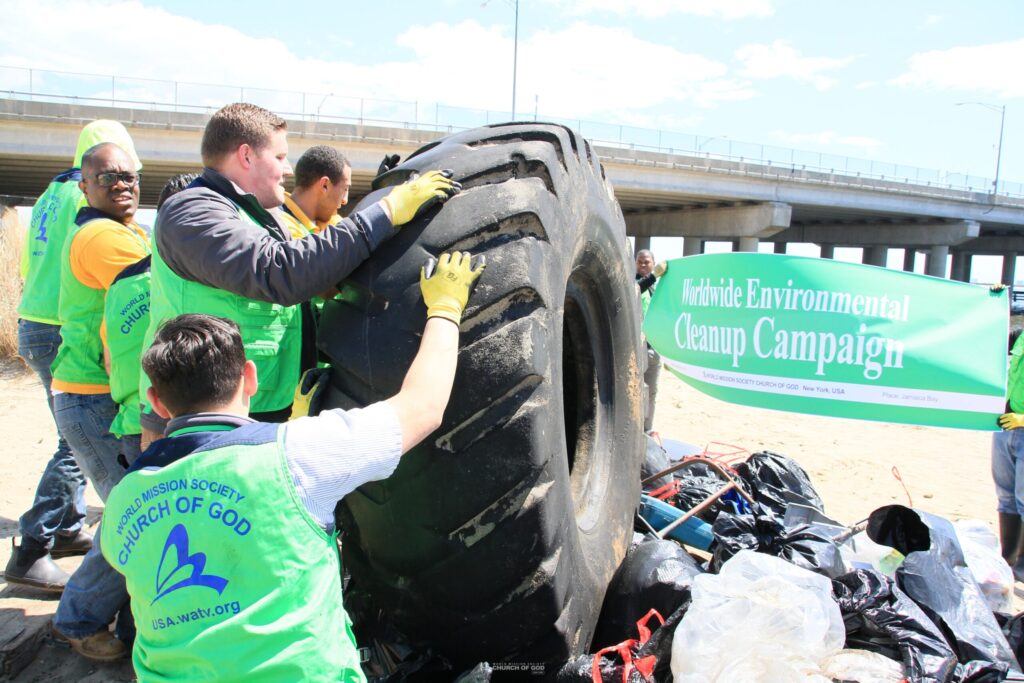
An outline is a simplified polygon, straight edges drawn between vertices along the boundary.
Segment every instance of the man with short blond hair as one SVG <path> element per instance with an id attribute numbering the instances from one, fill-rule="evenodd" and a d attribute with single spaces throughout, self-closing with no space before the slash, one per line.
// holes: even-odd
<path id="1" fill-rule="evenodd" d="M 185 313 L 204 313 L 229 318 L 239 324 L 247 356 L 254 361 L 262 382 L 252 402 L 253 417 L 266 421 L 287 420 L 294 392 L 304 368 L 303 358 L 315 358 L 315 349 L 304 354 L 300 305 L 338 284 L 401 226 L 430 204 L 446 200 L 461 188 L 445 173 L 434 170 L 396 187 L 380 201 L 317 233 L 293 240 L 277 216 L 285 199 L 284 180 L 290 174 L 286 122 L 269 111 L 248 103 L 234 103 L 216 111 L 204 131 L 202 150 L 205 169 L 192 186 L 168 200 L 156 219 L 152 268 L 152 315 L 147 338 L 151 340 L 161 322 Z M 143 417 L 143 427 L 157 432 L 163 425 L 148 410 Z"/>
<path id="2" fill-rule="evenodd" d="M 205 129 L 201 144 L 201 154 L 204 166 L 215 168 L 222 164 L 223 159 L 243 145 L 259 149 L 267 145 L 274 134 L 287 129 L 287 123 L 283 118 L 259 106 L 248 103 L 236 103 L 220 109 L 208 123 Z"/>

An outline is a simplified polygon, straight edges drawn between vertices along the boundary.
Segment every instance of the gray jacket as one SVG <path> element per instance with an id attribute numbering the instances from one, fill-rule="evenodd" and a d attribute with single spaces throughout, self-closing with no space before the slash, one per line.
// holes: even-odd
<path id="1" fill-rule="evenodd" d="M 262 207 L 253 195 L 247 193 L 216 171 L 207 168 L 191 186 L 167 200 L 158 214 L 154 230 L 154 240 L 160 256 L 170 269 L 183 278 L 249 298 L 288 306 L 301 303 L 331 288 L 344 279 L 396 230 L 379 204 L 371 205 L 317 234 L 293 241 L 273 214 Z M 239 216 L 239 206 L 266 229 L 259 229 Z"/>

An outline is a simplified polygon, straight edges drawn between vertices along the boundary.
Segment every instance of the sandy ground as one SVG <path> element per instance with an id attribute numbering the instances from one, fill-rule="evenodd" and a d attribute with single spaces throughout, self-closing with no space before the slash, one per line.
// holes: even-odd
<path id="1" fill-rule="evenodd" d="M 951 519 L 978 518 L 995 528 L 995 499 L 989 471 L 989 433 L 824 418 L 734 406 L 698 393 L 666 371 L 662 375 L 654 427 L 664 436 L 703 447 L 718 443 L 754 451 L 766 449 L 786 454 L 802 464 L 825 502 L 827 514 L 848 525 L 864 518 L 875 508 L 895 502 L 907 505 L 909 495 L 915 506 Z M 9 538 L 17 534 L 17 518 L 30 504 L 38 478 L 55 445 L 55 429 L 43 399 L 42 390 L 33 373 L 20 371 L 19 364 L 0 364 L 0 438 L 4 442 L 3 476 L 0 480 L 0 561 L 5 565 L 10 553 Z M 42 648 L 36 662 L 14 680 L 19 681 L 69 680 L 98 681 L 132 680 L 128 662 L 110 666 L 89 665 L 67 651 L 48 644 Z M 13 588 L 0 581 L 0 598 L 12 594 Z M 92 507 L 100 504 L 91 488 L 87 499 Z M 892 474 L 894 466 L 901 474 L 906 490 Z M 728 446 L 712 446 L 712 450 L 729 450 Z M 70 570 L 75 560 L 62 560 Z"/>
<path id="2" fill-rule="evenodd" d="M 825 503 L 825 513 L 846 525 L 866 518 L 875 508 L 892 503 L 908 504 L 908 494 L 915 507 L 954 520 L 969 518 L 982 519 L 996 529 L 996 500 L 990 472 L 990 433 L 829 418 L 738 406 L 726 403 L 699 393 L 663 369 L 653 425 L 664 437 L 674 438 L 703 448 L 716 441 L 751 451 L 770 450 L 787 455 L 802 464 Z M 712 450 L 729 451 L 725 446 L 711 446 Z M 894 466 L 907 490 L 893 474 Z"/>

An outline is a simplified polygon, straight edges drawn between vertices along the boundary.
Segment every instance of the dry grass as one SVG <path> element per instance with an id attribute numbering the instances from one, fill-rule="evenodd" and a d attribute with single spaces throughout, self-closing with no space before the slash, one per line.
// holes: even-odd
<path id="1" fill-rule="evenodd" d="M 16 310 L 21 298 L 22 286 L 19 269 L 23 238 L 23 234 L 17 212 L 13 207 L 0 206 L 0 360 L 12 358 L 17 352 L 17 314 Z"/>

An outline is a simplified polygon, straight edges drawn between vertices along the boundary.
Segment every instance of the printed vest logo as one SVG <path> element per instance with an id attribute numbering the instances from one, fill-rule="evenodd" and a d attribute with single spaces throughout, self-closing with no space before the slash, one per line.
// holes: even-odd
<path id="1" fill-rule="evenodd" d="M 203 586 L 214 589 L 221 595 L 228 584 L 228 579 L 211 574 L 204 574 L 207 557 L 202 551 L 189 555 L 189 537 L 184 524 L 177 524 L 169 533 L 165 544 L 155 578 L 157 595 L 150 604 L 152 605 L 164 596 L 174 591 L 191 586 Z M 164 571 L 169 552 L 173 548 L 175 552 L 175 564 Z M 191 573 L 182 578 L 184 570 L 191 567 Z"/>

